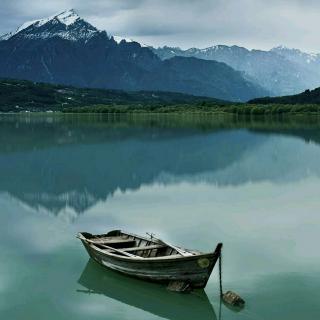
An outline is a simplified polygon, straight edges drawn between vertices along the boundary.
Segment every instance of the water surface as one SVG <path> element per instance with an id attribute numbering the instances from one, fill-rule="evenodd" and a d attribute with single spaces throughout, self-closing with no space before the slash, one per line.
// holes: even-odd
<path id="1" fill-rule="evenodd" d="M 316 118 L 263 119 L 239 119 L 229 116 L 86 116 L 0 115 L 0 248 L 1 252 L 0 273 L 0 317 L 4 319 L 198 319 L 294 319 L 317 319 L 320 313 L 320 259 L 318 245 L 320 238 L 320 164 L 320 121 Z M 75 235 L 79 231 L 98 233 L 118 228 L 137 233 L 153 232 L 175 244 L 211 252 L 220 240 L 224 243 L 223 266 L 224 287 L 240 293 L 248 303 L 243 311 L 236 312 L 219 303 L 217 273 L 213 273 L 205 291 L 197 291 L 190 295 L 181 295 L 169 292 L 163 286 L 132 279 L 104 269 L 90 260 Z"/>

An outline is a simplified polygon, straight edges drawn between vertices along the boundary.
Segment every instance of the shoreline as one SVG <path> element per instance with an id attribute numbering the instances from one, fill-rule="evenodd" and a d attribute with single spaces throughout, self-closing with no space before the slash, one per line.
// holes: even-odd
<path id="1" fill-rule="evenodd" d="M 239 112 L 221 111 L 216 110 L 214 111 L 191 111 L 187 110 L 183 111 L 153 111 L 141 110 L 123 111 L 119 111 L 99 112 L 94 110 L 89 112 L 85 111 L 54 111 L 50 112 L 44 111 L 22 111 L 16 112 L 12 111 L 6 112 L 1 112 L 0 110 L 0 115 L 30 115 L 28 114 L 37 115 L 76 115 L 224 115 L 254 117 L 263 117 L 286 116 L 320 116 L 320 112 L 307 112 L 309 111 L 301 112 L 276 112 L 254 113 Z"/>

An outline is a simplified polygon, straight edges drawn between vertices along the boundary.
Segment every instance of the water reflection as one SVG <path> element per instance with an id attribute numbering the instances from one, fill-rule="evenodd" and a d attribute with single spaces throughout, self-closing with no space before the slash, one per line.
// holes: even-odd
<path id="1" fill-rule="evenodd" d="M 149 283 L 131 278 L 117 273 L 102 267 L 90 259 L 77 282 L 86 289 L 82 289 L 76 290 L 80 293 L 89 294 L 100 294 L 123 303 L 145 311 L 166 319 L 179 320 L 195 319 L 208 320 L 213 320 L 217 319 L 214 309 L 209 300 L 204 290 L 197 290 L 190 294 L 181 294 L 170 292 L 163 286 L 158 284 Z"/>
<path id="2" fill-rule="evenodd" d="M 119 227 L 140 234 L 150 230 L 174 244 L 210 252 L 218 241 L 224 242 L 224 288 L 238 292 L 248 302 L 245 310 L 237 314 L 222 306 L 223 319 L 300 319 L 304 317 L 316 320 L 319 313 L 319 243 L 320 127 L 318 119 L 301 120 L 245 121 L 231 118 L 164 117 L 108 118 L 82 117 L 0 116 L 0 230 L 2 260 L 0 264 L 0 319 L 36 319 L 45 315 L 46 319 L 148 319 L 161 317 L 175 318 L 215 318 L 210 301 L 218 312 L 218 285 L 216 272 L 212 275 L 206 289 L 210 303 L 203 292 L 196 296 L 182 296 L 167 292 L 165 288 L 127 278 L 95 266 L 93 271 L 83 272 L 78 284 L 78 278 L 87 261 L 87 254 L 74 235 L 79 231 L 102 232 Z M 72 224 L 55 217 L 72 212 Z M 98 294 L 78 293 L 77 289 Z"/>
<path id="3" fill-rule="evenodd" d="M 320 176 L 320 168 L 316 160 L 320 156 L 318 147 L 311 145 L 306 149 L 305 141 L 320 142 L 319 122 L 315 120 L 305 124 L 301 119 L 297 122 L 283 121 L 258 121 L 220 118 L 174 117 L 159 118 L 149 117 L 94 117 L 60 116 L 46 117 L 0 116 L 0 192 L 8 193 L 28 205 L 39 210 L 46 210 L 56 215 L 72 211 L 75 217 L 101 201 L 105 201 L 117 191 L 138 190 L 142 185 L 161 184 L 169 184 L 181 182 L 204 182 L 220 186 L 237 185 L 258 181 L 271 181 L 275 183 L 296 180 L 311 174 Z"/>

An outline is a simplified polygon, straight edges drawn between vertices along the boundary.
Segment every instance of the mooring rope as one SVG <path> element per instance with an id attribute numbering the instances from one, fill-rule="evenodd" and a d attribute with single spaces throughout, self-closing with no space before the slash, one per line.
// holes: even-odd
<path id="1" fill-rule="evenodd" d="M 220 293 L 220 297 L 221 299 L 223 295 L 222 280 L 222 250 L 220 251 L 219 260 L 219 285 Z"/>
<path id="2" fill-rule="evenodd" d="M 219 260 L 219 279 L 220 299 L 220 311 L 221 311 L 221 304 L 222 300 L 225 304 L 228 304 L 232 306 L 232 307 L 236 307 L 243 308 L 245 303 L 245 302 L 239 295 L 232 291 L 227 291 L 224 295 L 223 291 L 222 282 L 222 250 L 220 251 Z M 221 313 L 221 312 L 218 313 L 222 314 Z"/>
<path id="3" fill-rule="evenodd" d="M 219 260 L 219 287 L 220 293 L 219 310 L 219 318 L 217 319 L 221 320 L 222 314 L 222 299 L 223 295 L 222 280 L 222 250 L 220 251 Z"/>

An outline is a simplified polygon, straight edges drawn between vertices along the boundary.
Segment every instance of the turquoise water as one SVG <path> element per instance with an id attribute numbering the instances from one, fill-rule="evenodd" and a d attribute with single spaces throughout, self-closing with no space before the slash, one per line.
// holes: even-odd
<path id="1" fill-rule="evenodd" d="M 320 230 L 320 144 L 320 120 L 313 118 L 251 120 L 228 117 L 154 116 L 87 116 L 1 115 L 0 120 L 0 253 L 0 319 L 220 319 L 317 319 L 320 314 L 320 258 L 318 246 Z M 132 279 L 104 269 L 90 260 L 75 234 L 79 231 L 98 233 L 118 228 L 141 234 L 152 232 L 174 244 L 205 251 L 212 251 L 220 240 L 224 243 L 223 264 L 224 288 L 236 291 L 247 301 L 246 307 L 238 313 L 219 303 L 218 278 L 215 269 L 205 290 L 186 295 L 169 292 L 163 286 Z"/>

